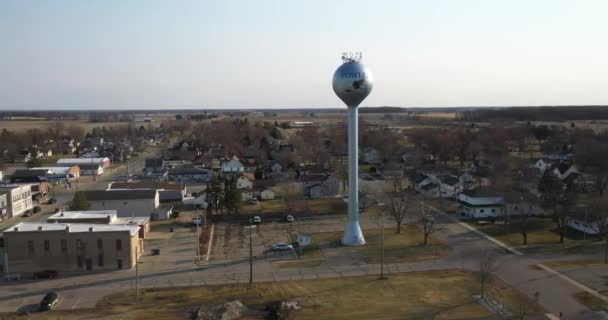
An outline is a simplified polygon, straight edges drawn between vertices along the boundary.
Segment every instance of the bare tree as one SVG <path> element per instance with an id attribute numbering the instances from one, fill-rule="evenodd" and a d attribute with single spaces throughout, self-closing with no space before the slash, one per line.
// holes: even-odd
<path id="1" fill-rule="evenodd" d="M 592 177 L 595 186 L 599 193 L 600 197 L 603 195 L 608 185 L 608 143 L 597 139 L 585 139 L 578 142 L 576 146 L 576 162 L 578 166 Z"/>
<path id="2" fill-rule="evenodd" d="M 389 208 L 391 216 L 393 217 L 397 225 L 397 233 L 400 233 L 402 225 L 407 215 L 407 211 L 410 201 L 409 194 L 408 196 L 407 192 L 401 191 L 403 192 L 395 192 L 387 194 L 390 202 L 390 206 Z"/>
<path id="3" fill-rule="evenodd" d="M 492 277 L 496 270 L 497 266 L 496 255 L 491 252 L 486 252 L 481 258 L 479 262 L 479 268 L 478 273 L 480 284 L 480 293 L 481 299 L 485 297 L 487 286 Z"/>
<path id="4" fill-rule="evenodd" d="M 422 228 L 424 237 L 424 245 L 427 245 L 430 235 L 436 231 L 436 222 L 434 217 L 430 214 L 425 212 L 425 208 L 423 206 L 421 209 L 421 216 L 419 220 L 419 222 Z"/>

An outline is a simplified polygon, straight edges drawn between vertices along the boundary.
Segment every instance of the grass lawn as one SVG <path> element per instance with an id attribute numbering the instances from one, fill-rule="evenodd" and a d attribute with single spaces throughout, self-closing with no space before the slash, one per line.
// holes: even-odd
<path id="1" fill-rule="evenodd" d="M 401 233 L 397 234 L 394 228 L 385 228 L 384 246 L 385 248 L 385 263 L 406 262 L 412 262 L 437 259 L 449 254 L 451 250 L 449 246 L 440 242 L 431 236 L 427 245 L 423 245 L 423 233 L 417 226 L 411 225 L 402 227 Z M 364 256 L 368 263 L 380 263 L 381 255 L 381 229 L 367 229 L 363 231 L 367 244 L 359 247 L 349 247 Z M 329 243 L 330 245 L 341 246 L 340 242 L 343 232 L 326 232 L 313 234 L 313 238 L 316 243 Z"/>
<path id="2" fill-rule="evenodd" d="M 588 267 L 604 265 L 604 260 L 594 259 L 596 260 L 570 260 L 554 261 L 545 263 L 543 264 L 547 266 L 556 269 L 577 268 L 581 268 Z"/>
<path id="3" fill-rule="evenodd" d="M 592 295 L 587 292 L 581 292 L 574 295 L 574 297 L 581 303 L 591 309 L 597 311 L 608 311 L 608 302 L 596 297 Z"/>
<path id="4" fill-rule="evenodd" d="M 528 245 L 545 244 L 559 244 L 559 235 L 554 228 L 556 228 L 555 224 L 551 219 L 545 218 L 530 218 L 528 224 Z M 503 242 L 512 246 L 519 246 L 523 244 L 523 238 L 520 232 L 519 226 L 516 224 L 511 225 L 510 227 L 503 224 L 473 224 L 474 227 Z M 573 232 L 567 232 L 564 241 L 569 242 L 576 241 L 581 236 Z"/>
<path id="5" fill-rule="evenodd" d="M 386 280 L 377 280 L 371 276 L 336 278 L 301 281 L 291 281 L 256 284 L 253 289 L 248 289 L 246 285 L 234 285 L 146 290 L 141 294 L 141 302 L 137 305 L 132 304 L 134 292 L 130 290 L 106 297 L 93 309 L 65 311 L 52 311 L 41 314 L 32 314 L 26 319 L 59 319 L 64 320 L 81 319 L 184 319 L 191 308 L 201 306 L 212 306 L 235 300 L 240 300 L 255 312 L 246 319 L 263 319 L 262 309 L 270 303 L 278 301 L 297 301 L 302 308 L 295 313 L 295 319 L 408 319 L 412 320 L 441 319 L 486 319 L 492 316 L 488 311 L 473 300 L 472 295 L 478 294 L 478 281 L 473 273 L 454 271 L 435 271 L 431 272 L 405 273 L 392 275 Z M 536 316 L 543 311 L 499 281 L 489 285 L 490 292 L 495 296 L 502 297 L 502 302 L 511 310 L 517 310 L 523 302 Z"/>
<path id="6" fill-rule="evenodd" d="M 314 267 L 318 266 L 325 261 L 325 257 L 316 242 L 313 242 L 310 246 L 304 247 L 297 250 L 298 258 L 297 260 L 289 260 L 273 261 L 273 265 L 274 265 L 280 268 L 291 268 Z"/>
<path id="7" fill-rule="evenodd" d="M 339 198 L 326 198 L 322 199 L 316 199 L 306 200 L 308 207 L 313 213 L 318 214 L 329 214 L 346 213 L 347 207 L 346 203 L 343 199 Z"/>

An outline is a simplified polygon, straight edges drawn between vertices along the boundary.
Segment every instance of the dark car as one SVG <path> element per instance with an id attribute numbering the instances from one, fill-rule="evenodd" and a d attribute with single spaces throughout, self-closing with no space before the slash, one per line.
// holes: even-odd
<path id="1" fill-rule="evenodd" d="M 46 311 L 50 310 L 55 307 L 55 306 L 58 302 L 59 301 L 57 293 L 53 292 L 51 292 L 46 294 L 40 303 L 40 311 Z"/>
<path id="2" fill-rule="evenodd" d="M 45 270 L 43 271 L 35 272 L 33 276 L 35 278 L 33 279 L 38 279 L 55 278 L 58 276 L 58 272 L 54 270 Z"/>

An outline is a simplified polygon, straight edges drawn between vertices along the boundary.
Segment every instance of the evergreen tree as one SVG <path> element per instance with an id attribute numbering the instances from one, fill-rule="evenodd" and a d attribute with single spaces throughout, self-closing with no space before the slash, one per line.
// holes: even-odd
<path id="1" fill-rule="evenodd" d="M 241 193 L 237 186 L 237 180 L 236 175 L 224 181 L 224 194 L 225 206 L 229 213 L 233 213 L 234 214 L 239 213 L 240 209 L 241 201 Z"/>
<path id="2" fill-rule="evenodd" d="M 206 192 L 207 195 L 206 198 L 208 205 L 207 209 L 212 214 L 214 209 L 216 214 L 223 208 L 224 204 L 224 198 L 222 192 L 222 187 L 218 178 L 213 177 L 210 184 L 207 189 Z"/>
<path id="3" fill-rule="evenodd" d="M 260 180 L 264 178 L 265 172 L 264 168 L 262 167 L 257 167 L 254 173 L 254 176 L 256 180 Z"/>
<path id="4" fill-rule="evenodd" d="M 77 191 L 74 196 L 72 202 L 70 206 L 71 210 L 78 210 L 78 211 L 91 209 L 90 208 L 91 206 L 86 197 L 83 191 Z"/>

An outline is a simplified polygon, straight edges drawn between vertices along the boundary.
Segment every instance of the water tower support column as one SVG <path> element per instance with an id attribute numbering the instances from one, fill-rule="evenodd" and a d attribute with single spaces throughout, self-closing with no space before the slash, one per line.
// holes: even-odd
<path id="1" fill-rule="evenodd" d="M 349 106 L 347 111 L 348 115 L 348 175 L 349 173 L 348 184 L 349 188 L 348 193 L 348 220 L 345 229 L 342 241 L 343 245 L 362 245 L 366 243 L 359 223 L 359 215 L 358 172 L 358 110 L 357 106 Z"/>

